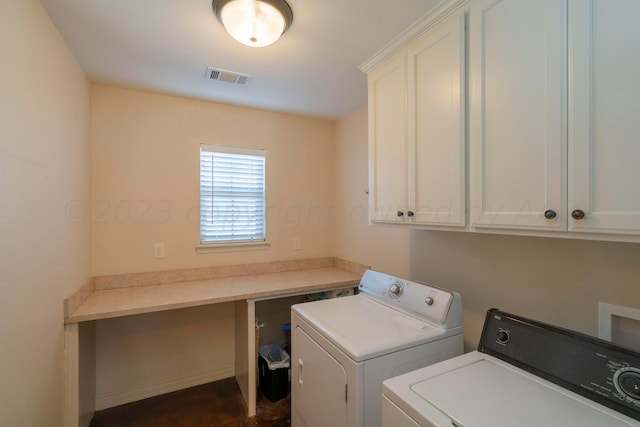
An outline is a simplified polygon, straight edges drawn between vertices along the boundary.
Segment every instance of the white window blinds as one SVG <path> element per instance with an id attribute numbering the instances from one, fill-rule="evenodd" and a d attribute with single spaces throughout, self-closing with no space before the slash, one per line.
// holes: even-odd
<path id="1" fill-rule="evenodd" d="M 232 243 L 265 241 L 265 150 L 232 148 L 202 144 L 200 150 L 200 236 L 201 244 L 214 243 Z"/>

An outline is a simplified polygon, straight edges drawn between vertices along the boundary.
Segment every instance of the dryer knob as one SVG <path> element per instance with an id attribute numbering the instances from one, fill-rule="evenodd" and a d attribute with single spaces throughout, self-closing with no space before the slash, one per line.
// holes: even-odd
<path id="1" fill-rule="evenodd" d="M 397 298 L 402 295 L 403 291 L 403 287 L 401 283 L 399 282 L 395 282 L 390 286 L 389 291 L 392 297 Z"/>

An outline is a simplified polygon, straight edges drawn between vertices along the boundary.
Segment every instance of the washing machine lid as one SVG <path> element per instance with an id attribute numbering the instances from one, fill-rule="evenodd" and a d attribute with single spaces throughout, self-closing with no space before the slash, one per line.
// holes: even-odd
<path id="1" fill-rule="evenodd" d="M 423 405 L 414 405 L 420 416 L 438 418 L 441 414 L 453 422 L 447 424 L 463 427 L 483 427 L 506 426 L 533 427 L 563 427 L 570 426 L 593 427 L 636 427 L 640 424 L 621 414 L 557 386 L 545 380 L 502 362 L 497 359 L 474 352 L 476 356 L 466 355 L 443 362 L 434 370 L 422 369 L 408 387 L 414 396 L 424 400 Z M 440 413 L 434 416 L 433 407 Z M 451 369 L 443 372 L 443 365 Z M 458 361 L 468 361 L 461 365 Z"/>
<path id="2" fill-rule="evenodd" d="M 435 341 L 462 331 L 458 330 L 445 330 L 380 303 L 369 297 L 361 294 L 353 296 L 324 300 L 295 305 L 291 308 L 303 319 L 356 362 L 391 353 L 425 343 Z"/>

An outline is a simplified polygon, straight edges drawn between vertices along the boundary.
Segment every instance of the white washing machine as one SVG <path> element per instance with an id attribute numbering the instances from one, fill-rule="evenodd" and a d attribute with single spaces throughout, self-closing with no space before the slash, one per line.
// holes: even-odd
<path id="1" fill-rule="evenodd" d="M 640 354 L 595 338 L 492 309 L 488 312 L 478 350 L 386 381 L 383 387 L 382 425 L 386 427 L 605 427 L 640 427 Z"/>
<path id="2" fill-rule="evenodd" d="M 463 345 L 460 295 L 455 293 L 367 269 L 362 278 L 357 295 L 294 305 L 291 313 L 292 331 L 291 386 L 292 398 L 291 419 L 293 427 L 380 427 L 382 380 L 462 354 Z"/>

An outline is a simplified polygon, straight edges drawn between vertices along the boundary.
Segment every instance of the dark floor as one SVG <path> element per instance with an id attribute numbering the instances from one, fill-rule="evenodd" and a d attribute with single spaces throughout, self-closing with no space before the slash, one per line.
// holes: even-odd
<path id="1" fill-rule="evenodd" d="M 257 426 L 266 427 L 283 427 L 290 426 L 290 395 L 274 404 L 258 392 L 257 416 L 252 418 L 246 417 L 246 408 L 240 391 L 234 377 L 187 389 L 96 412 L 89 427 L 239 427 Z"/>

